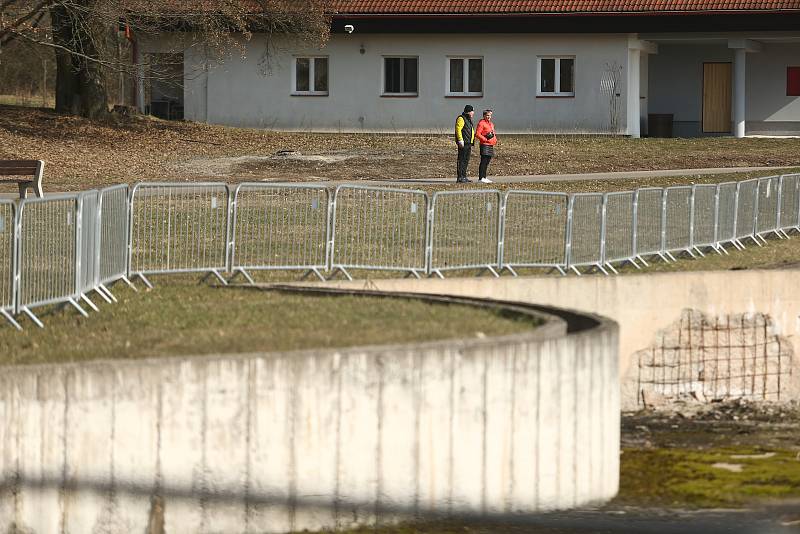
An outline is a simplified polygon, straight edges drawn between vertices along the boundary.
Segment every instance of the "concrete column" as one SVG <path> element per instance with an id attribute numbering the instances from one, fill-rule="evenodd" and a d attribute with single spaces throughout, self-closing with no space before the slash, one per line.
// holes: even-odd
<path id="1" fill-rule="evenodd" d="M 641 110 L 640 107 L 640 71 L 641 51 L 638 49 L 633 49 L 629 47 L 628 57 L 627 100 L 627 131 L 629 136 L 633 138 L 640 138 L 640 133 Z"/>
<path id="2" fill-rule="evenodd" d="M 733 109 L 734 119 L 734 133 L 736 138 L 741 138 L 745 137 L 746 125 L 746 50 L 743 48 L 737 48 L 735 52 L 734 71 L 733 75 L 734 81 L 733 95 L 734 101 Z"/>

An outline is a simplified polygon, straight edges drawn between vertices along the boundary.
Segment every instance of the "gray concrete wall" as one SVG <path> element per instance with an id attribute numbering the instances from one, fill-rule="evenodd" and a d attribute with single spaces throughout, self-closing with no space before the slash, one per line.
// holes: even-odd
<path id="1" fill-rule="evenodd" d="M 783 368 L 782 399 L 800 399 L 800 276 L 800 270 L 754 270 L 750 271 L 721 271 L 639 274 L 620 276 L 585 276 L 580 278 L 555 276 L 522 278 L 452 278 L 444 280 L 369 280 L 369 287 L 389 291 L 404 291 L 477 297 L 545 305 L 600 314 L 616 321 L 620 328 L 620 371 L 622 380 L 622 405 L 624 409 L 637 409 L 641 391 L 637 391 L 637 354 L 650 348 L 680 320 L 686 310 L 692 310 L 712 317 L 763 314 L 771 319 L 771 335 L 777 335 L 791 344 L 791 369 Z M 360 287 L 363 282 L 335 282 L 340 287 Z"/>
<path id="2" fill-rule="evenodd" d="M 566 336 L 561 322 L 519 336 L 348 350 L 3 368 L 0 374 L 0 531 L 29 533 L 92 532 L 280 532 L 369 523 L 424 514 L 513 514 L 571 507 L 608 500 L 618 492 L 619 404 L 616 325 L 605 321 L 593 329 Z"/>
<path id="3" fill-rule="evenodd" d="M 245 52 L 233 51 L 231 56 L 205 73 L 201 69 L 206 57 L 203 46 L 168 38 L 141 44 L 144 52 L 165 51 L 183 47 L 186 68 L 185 111 L 187 119 L 229 125 L 294 130 L 335 131 L 423 132 L 451 133 L 456 117 L 468 102 L 477 109 L 494 108 L 498 131 L 509 133 L 550 132 L 608 132 L 610 121 L 608 97 L 599 93 L 606 63 L 627 64 L 627 35 L 482 35 L 478 38 L 474 35 L 340 35 L 333 35 L 324 50 L 293 50 L 290 44 L 275 43 L 268 60 L 265 56 L 266 40 L 261 34 L 244 44 Z M 575 55 L 575 98 L 536 98 L 538 55 Z M 445 97 L 447 56 L 480 55 L 484 60 L 484 97 Z M 291 96 L 292 55 L 315 53 L 329 57 L 329 96 Z M 419 56 L 419 96 L 412 98 L 381 97 L 382 63 L 385 55 Z M 623 72 L 619 116 L 620 131 L 625 132 L 625 76 Z"/>

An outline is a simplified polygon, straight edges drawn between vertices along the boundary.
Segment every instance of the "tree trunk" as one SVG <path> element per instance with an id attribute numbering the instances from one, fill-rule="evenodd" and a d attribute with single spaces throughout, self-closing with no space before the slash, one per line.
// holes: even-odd
<path id="1" fill-rule="evenodd" d="M 60 4 L 50 9 L 54 43 L 62 48 L 56 48 L 56 111 L 92 118 L 104 118 L 108 113 L 108 100 L 104 77 L 100 64 L 92 59 L 98 59 L 99 55 L 95 40 L 96 36 L 91 34 L 92 25 L 81 12 L 76 12 Z M 82 56 L 70 51 L 80 51 Z M 80 3 L 89 3 L 84 0 Z"/>

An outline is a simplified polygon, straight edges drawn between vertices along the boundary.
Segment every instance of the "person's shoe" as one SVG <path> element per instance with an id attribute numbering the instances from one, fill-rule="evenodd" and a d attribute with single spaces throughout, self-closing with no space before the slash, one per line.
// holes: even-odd
<path id="1" fill-rule="evenodd" d="M 485 177 L 484 178 L 480 178 L 479 181 L 481 183 L 489 184 L 493 183 L 493 181 Z"/>
<path id="2" fill-rule="evenodd" d="M 467 178 L 458 178 L 456 182 L 459 183 L 471 183 L 471 181 Z"/>

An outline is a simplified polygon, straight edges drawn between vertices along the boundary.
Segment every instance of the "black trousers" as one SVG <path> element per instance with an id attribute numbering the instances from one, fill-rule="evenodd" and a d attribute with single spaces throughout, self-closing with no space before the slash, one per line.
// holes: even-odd
<path id="1" fill-rule="evenodd" d="M 471 152 L 471 145 L 464 144 L 464 146 L 458 148 L 457 165 L 457 179 L 462 180 L 467 178 L 468 165 L 469 163 Z"/>
<path id="2" fill-rule="evenodd" d="M 487 178 L 487 173 L 488 167 L 492 157 L 491 155 L 483 155 L 482 153 L 479 168 L 479 178 Z"/>

